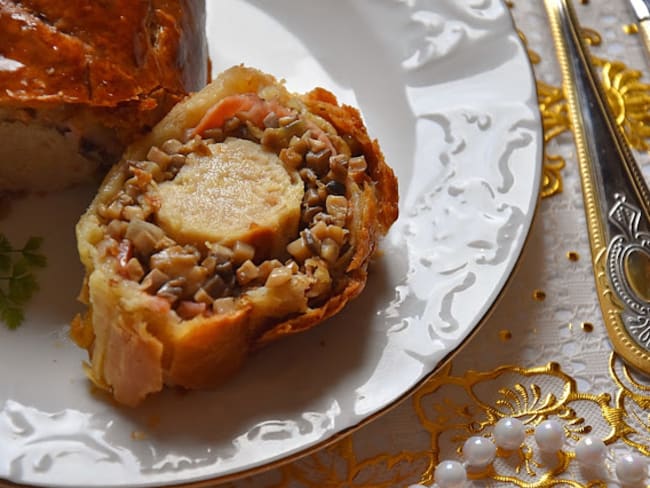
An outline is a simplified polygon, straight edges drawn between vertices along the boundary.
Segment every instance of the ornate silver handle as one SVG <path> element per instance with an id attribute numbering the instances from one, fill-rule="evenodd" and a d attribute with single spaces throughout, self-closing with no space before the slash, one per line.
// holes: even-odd
<path id="1" fill-rule="evenodd" d="M 605 323 L 614 348 L 626 361 L 641 371 L 650 374 L 650 193 L 640 170 L 621 132 L 616 124 L 597 76 L 589 60 L 589 55 L 582 39 L 574 10 L 569 0 L 544 0 L 562 72 L 564 90 L 569 104 L 570 118 L 574 129 L 597 292 Z"/>

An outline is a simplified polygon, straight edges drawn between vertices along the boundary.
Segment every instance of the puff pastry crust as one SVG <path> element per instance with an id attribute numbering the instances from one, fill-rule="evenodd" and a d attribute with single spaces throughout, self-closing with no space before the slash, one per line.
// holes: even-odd
<path id="1" fill-rule="evenodd" d="M 116 0 L 108 2 L 80 0 L 0 0 L 0 140 L 0 191 L 50 191 L 89 179 L 99 170 L 116 162 L 128 144 L 149 130 L 184 96 L 205 86 L 209 76 L 207 43 L 205 33 L 205 6 L 203 0 Z"/>
<path id="2" fill-rule="evenodd" d="M 398 193 L 395 175 L 386 164 L 377 142 L 369 138 L 358 110 L 338 104 L 335 96 L 320 87 L 304 95 L 291 94 L 275 78 L 252 68 L 237 66 L 226 71 L 207 87 L 178 104 L 147 136 L 130 146 L 119 163 L 108 174 L 97 195 L 77 226 L 78 249 L 87 274 L 81 296 L 89 310 L 73 322 L 72 337 L 90 353 L 86 372 L 94 383 L 110 392 L 119 403 L 135 405 L 167 384 L 191 389 L 210 388 L 231 377 L 254 350 L 279 338 L 306 330 L 337 313 L 365 287 L 368 265 L 381 236 L 385 234 L 398 215 Z"/>

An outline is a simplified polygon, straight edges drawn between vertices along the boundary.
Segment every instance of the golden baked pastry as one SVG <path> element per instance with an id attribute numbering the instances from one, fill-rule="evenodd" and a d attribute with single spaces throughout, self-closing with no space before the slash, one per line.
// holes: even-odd
<path id="1" fill-rule="evenodd" d="M 111 392 L 118 402 L 135 406 L 149 394 L 161 390 L 165 384 L 192 389 L 213 387 L 231 376 L 255 348 L 286 335 L 304 331 L 341 310 L 365 286 L 367 267 L 378 241 L 397 217 L 397 182 L 391 169 L 385 163 L 377 142 L 369 139 L 357 109 L 339 105 L 332 94 L 320 88 L 301 96 L 291 94 L 271 76 L 247 67 L 231 67 L 204 89 L 179 103 L 148 135 L 128 148 L 120 162 L 110 171 L 77 228 L 78 249 L 87 273 L 81 298 L 89 307 L 87 313 L 73 321 L 72 337 L 89 352 L 88 376 L 99 386 Z"/>
<path id="2" fill-rule="evenodd" d="M 151 129 L 185 94 L 202 88 L 208 82 L 208 56 L 205 32 L 205 8 L 203 0 L 113 0 L 109 2 L 81 0 L 0 0 L 0 174 L 0 191 L 49 191 L 89 179 L 98 169 L 115 163 L 129 143 Z"/>

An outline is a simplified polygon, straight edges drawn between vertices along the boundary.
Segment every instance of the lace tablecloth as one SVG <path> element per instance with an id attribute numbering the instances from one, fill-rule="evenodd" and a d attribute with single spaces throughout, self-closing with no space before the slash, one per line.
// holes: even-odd
<path id="1" fill-rule="evenodd" d="M 404 487 L 414 483 L 433 484 L 433 469 L 442 459 L 460 459 L 463 442 L 472 435 L 490 436 L 494 425 L 502 417 L 517 417 L 528 426 L 523 446 L 512 452 L 499 452 L 493 465 L 470 474 L 469 486 L 515 485 L 529 487 L 564 486 L 617 486 L 613 466 L 618 456 L 632 452 L 650 458 L 650 383 L 629 370 L 611 349 L 597 301 L 574 146 L 543 1 L 518 0 L 509 3 L 516 24 L 528 46 L 537 77 L 540 106 L 545 122 L 546 144 L 543 196 L 521 263 L 492 315 L 453 360 L 401 405 L 343 440 L 303 459 L 259 475 L 220 486 L 245 487 Z M 631 12 L 625 0 L 595 0 L 574 3 L 621 124 L 646 173 L 650 170 L 648 154 L 650 129 L 650 67 L 639 36 L 635 34 Z M 595 479 L 575 461 L 575 445 L 586 435 L 596 436 L 607 443 L 610 478 Z M 532 435 L 534 427 L 548 418 L 560 421 L 568 438 L 562 450 L 550 457 L 539 452 Z"/>

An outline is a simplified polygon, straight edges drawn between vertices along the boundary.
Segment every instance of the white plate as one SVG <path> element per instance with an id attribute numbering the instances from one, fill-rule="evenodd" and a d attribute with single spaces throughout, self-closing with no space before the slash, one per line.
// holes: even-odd
<path id="1" fill-rule="evenodd" d="M 26 323 L 17 331 L 0 330 L 0 478 L 37 485 L 75 487 L 164 485 L 240 474 L 299 453 L 361 423 L 404 396 L 467 338 L 499 296 L 520 254 L 535 210 L 541 174 L 542 141 L 534 81 L 526 54 L 502 2 L 493 0 L 302 0 L 211 0 L 208 30 L 216 70 L 242 61 L 285 78 L 290 89 L 300 92 L 320 84 L 361 109 L 372 134 L 380 139 L 388 162 L 395 168 L 400 182 L 401 217 L 383 243 L 384 255 L 373 267 L 365 293 L 338 316 L 307 333 L 276 343 L 253 358 L 235 379 L 217 391 L 180 394 L 169 390 L 136 409 L 119 408 L 93 395 L 80 367 L 85 354 L 67 339 L 68 322 L 79 308 L 74 299 L 82 278 L 72 227 L 92 195 L 92 187 L 19 201 L 0 229 L 17 245 L 33 234 L 44 236 L 49 266 L 39 274 L 41 289 L 28 311 Z"/>

